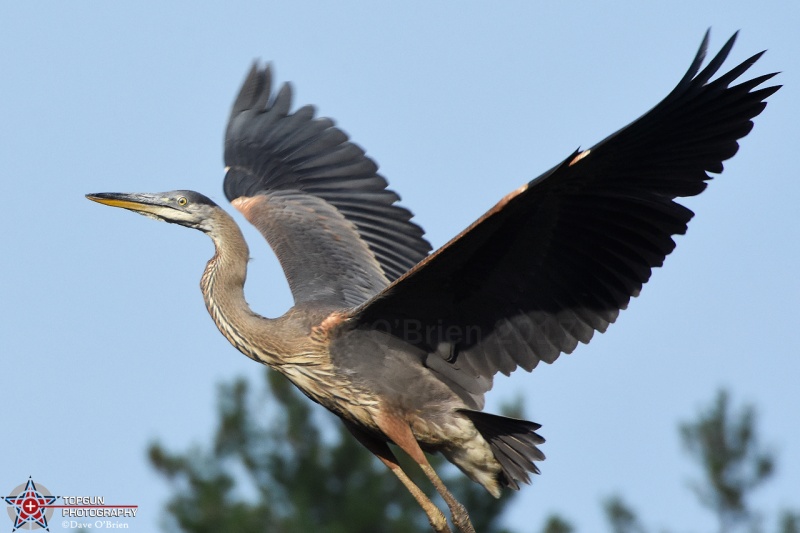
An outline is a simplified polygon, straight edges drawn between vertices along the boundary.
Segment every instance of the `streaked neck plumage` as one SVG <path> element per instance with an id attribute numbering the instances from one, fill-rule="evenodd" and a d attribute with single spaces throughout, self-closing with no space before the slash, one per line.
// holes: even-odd
<path id="1" fill-rule="evenodd" d="M 244 297 L 244 284 L 246 279 L 249 248 L 236 222 L 221 208 L 214 212 L 210 230 L 206 231 L 215 244 L 215 255 L 208 261 L 201 280 L 201 288 L 208 311 L 221 333 L 240 351 L 252 359 L 273 366 L 281 364 L 278 358 L 281 347 L 278 342 L 277 321 L 260 316 L 251 310 Z"/>

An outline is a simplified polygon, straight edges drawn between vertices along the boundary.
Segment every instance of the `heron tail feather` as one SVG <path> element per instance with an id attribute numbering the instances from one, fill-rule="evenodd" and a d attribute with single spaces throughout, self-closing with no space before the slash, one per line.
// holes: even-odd
<path id="1" fill-rule="evenodd" d="M 536 445 L 545 443 L 545 439 L 535 432 L 542 426 L 533 422 L 476 411 L 463 409 L 459 411 L 472 422 L 478 431 L 489 444 L 492 452 L 502 468 L 498 481 L 502 485 L 519 491 L 519 482 L 530 484 L 529 472 L 539 474 L 540 472 L 534 461 L 541 461 L 546 458 Z"/>

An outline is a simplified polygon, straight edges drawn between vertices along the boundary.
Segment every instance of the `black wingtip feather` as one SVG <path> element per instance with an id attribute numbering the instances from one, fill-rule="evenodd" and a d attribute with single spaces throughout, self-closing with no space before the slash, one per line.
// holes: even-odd
<path id="1" fill-rule="evenodd" d="M 286 116 L 290 112 L 293 96 L 293 90 L 291 85 L 289 82 L 285 82 L 281 87 L 269 107 L 270 111 L 274 112 L 280 116 Z"/>
<path id="2" fill-rule="evenodd" d="M 263 109 L 267 106 L 271 90 L 272 78 L 270 65 L 266 65 L 264 69 L 260 71 L 260 83 L 257 89 L 257 94 L 255 100 L 250 107 L 257 110 Z"/>
<path id="3" fill-rule="evenodd" d="M 232 107 L 231 116 L 232 116 L 252 107 L 254 102 L 257 98 L 259 93 L 263 90 L 263 86 L 265 81 L 265 71 L 260 68 L 258 62 L 254 61 L 245 79 Z"/>
<path id="4" fill-rule="evenodd" d="M 690 66 L 675 88 L 667 97 L 668 100 L 673 94 L 684 89 L 687 85 L 691 83 L 704 61 L 707 53 L 710 36 L 710 27 L 706 32 L 699 48 Z"/>

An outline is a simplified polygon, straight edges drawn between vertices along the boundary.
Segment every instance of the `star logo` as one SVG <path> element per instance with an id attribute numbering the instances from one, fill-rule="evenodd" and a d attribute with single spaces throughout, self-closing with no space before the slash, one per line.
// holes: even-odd
<path id="1" fill-rule="evenodd" d="M 4 497 L 5 502 L 10 505 L 7 509 L 9 516 L 14 522 L 12 532 L 21 529 L 31 530 L 40 528 L 49 531 L 48 522 L 53 513 L 53 509 L 49 507 L 59 498 L 51 495 L 47 488 L 39 483 L 38 487 L 30 477 L 26 484 L 19 485 L 12 491 L 12 495 Z"/>

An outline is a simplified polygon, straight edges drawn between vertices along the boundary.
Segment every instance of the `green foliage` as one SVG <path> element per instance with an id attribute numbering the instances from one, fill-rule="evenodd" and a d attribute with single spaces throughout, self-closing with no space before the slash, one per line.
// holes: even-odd
<path id="1" fill-rule="evenodd" d="M 155 468 L 175 486 L 167 506 L 165 529 L 196 533 L 226 532 L 333 533 L 403 533 L 430 529 L 425 515 L 397 479 L 351 437 L 341 423 L 330 424 L 330 432 L 321 433 L 315 421 L 311 403 L 279 373 L 267 371 L 264 398 L 255 398 L 244 380 L 221 386 L 219 392 L 219 421 L 212 450 L 196 448 L 182 454 L 165 451 L 158 443 L 150 447 L 150 459 Z M 514 492 L 497 500 L 452 468 L 444 468 L 442 459 L 435 455 L 431 462 L 454 493 L 470 511 L 473 523 L 479 532 L 500 533 L 499 518 Z M 413 463 L 400 457 L 404 468 L 421 487 L 429 488 L 428 482 Z M 269 419 L 257 415 L 264 412 L 263 406 L 268 406 L 277 414 Z"/>
<path id="2" fill-rule="evenodd" d="M 548 518 L 542 531 L 542 533 L 574 533 L 574 528 L 568 521 L 557 515 L 550 515 Z"/>
<path id="3" fill-rule="evenodd" d="M 732 408 L 728 392 L 723 390 L 718 392 L 711 405 L 700 413 L 695 420 L 681 424 L 679 428 L 683 445 L 702 472 L 702 480 L 693 484 L 694 491 L 701 503 L 717 515 L 720 533 L 738 531 L 761 532 L 760 516 L 749 504 L 754 491 L 768 481 L 775 471 L 775 459 L 772 453 L 765 451 L 757 430 L 757 417 L 754 407 L 747 405 L 738 410 Z M 611 531 L 615 533 L 643 533 L 647 531 L 631 508 L 619 497 L 613 497 L 604 502 L 604 509 Z M 800 515 L 786 511 L 779 520 L 778 533 L 800 533 Z"/>
<path id="4" fill-rule="evenodd" d="M 607 499 L 603 504 L 604 510 L 612 532 L 615 533 L 644 533 L 645 530 L 639 521 L 635 513 L 624 501 L 620 496 L 614 496 Z"/>
<path id="5" fill-rule="evenodd" d="M 771 477 L 774 471 L 775 461 L 773 454 L 763 449 L 756 430 L 756 414 L 753 406 L 744 406 L 740 412 L 731 412 L 730 400 L 727 391 L 719 391 L 712 405 L 693 422 L 681 424 L 680 433 L 685 447 L 702 469 L 704 475 L 701 483 L 695 483 L 693 487 L 701 503 L 713 511 L 718 517 L 721 532 L 731 531 L 738 525 L 755 525 L 756 518 L 747 500 L 754 490 L 759 487 Z"/>
<path id="6" fill-rule="evenodd" d="M 780 518 L 779 527 L 779 533 L 800 533 L 800 513 L 796 513 L 788 511 L 785 511 Z"/>

